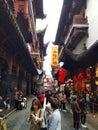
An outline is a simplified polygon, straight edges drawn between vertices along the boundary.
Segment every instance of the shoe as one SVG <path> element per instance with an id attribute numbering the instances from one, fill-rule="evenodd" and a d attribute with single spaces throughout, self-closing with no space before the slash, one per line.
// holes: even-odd
<path id="1" fill-rule="evenodd" d="M 87 126 L 82 124 L 80 125 L 84 128 L 87 128 Z"/>
<path id="2" fill-rule="evenodd" d="M 85 125 L 82 126 L 85 128 L 87 128 L 87 126 Z"/>
<path id="3" fill-rule="evenodd" d="M 67 110 L 62 110 L 63 112 L 67 112 Z"/>
<path id="4" fill-rule="evenodd" d="M 81 125 L 84 129 L 84 125 L 82 124 Z"/>

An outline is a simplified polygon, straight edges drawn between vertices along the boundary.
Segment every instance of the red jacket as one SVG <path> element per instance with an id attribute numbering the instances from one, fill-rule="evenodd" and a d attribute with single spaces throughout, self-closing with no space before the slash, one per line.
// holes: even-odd
<path id="1" fill-rule="evenodd" d="M 65 93 L 62 97 L 62 102 L 66 103 L 67 99 L 66 101 L 66 96 Z"/>
<path id="2" fill-rule="evenodd" d="M 44 102 L 45 95 L 43 94 L 41 94 L 40 98 L 40 102 Z"/>
<path id="3" fill-rule="evenodd" d="M 77 113 L 81 113 L 81 110 L 77 101 L 73 101 L 72 104 L 72 108 L 73 112 Z"/>

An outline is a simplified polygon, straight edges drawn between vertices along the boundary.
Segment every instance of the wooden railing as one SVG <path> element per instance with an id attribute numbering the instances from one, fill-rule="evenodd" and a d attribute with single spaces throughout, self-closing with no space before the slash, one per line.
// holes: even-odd
<path id="1" fill-rule="evenodd" d="M 85 18 L 81 15 L 74 15 L 73 20 L 73 24 L 88 24 L 88 22 L 87 18 Z"/>

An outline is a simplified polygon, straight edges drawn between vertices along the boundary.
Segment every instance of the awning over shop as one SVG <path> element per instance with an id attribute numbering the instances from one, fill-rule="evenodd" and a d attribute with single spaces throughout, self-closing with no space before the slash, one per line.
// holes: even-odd
<path id="1" fill-rule="evenodd" d="M 37 68 L 35 65 L 33 60 L 30 54 L 26 45 L 25 39 L 24 38 L 17 23 L 15 18 L 11 10 L 10 9 L 8 4 L 6 0 L 0 0 L 0 48 L 1 48 L 10 55 L 14 57 L 20 62 L 23 67 L 27 69 L 27 71 L 31 73 L 33 75 L 38 75 Z"/>
<path id="2" fill-rule="evenodd" d="M 71 71 L 78 68 L 84 68 L 88 67 L 92 65 L 95 65 L 98 61 L 98 39 L 89 49 L 82 53 L 81 54 L 77 54 L 77 55 L 72 53 L 70 50 L 65 47 L 64 50 L 64 55 L 62 59 L 62 60 L 64 63 L 64 68 L 71 70 Z"/>

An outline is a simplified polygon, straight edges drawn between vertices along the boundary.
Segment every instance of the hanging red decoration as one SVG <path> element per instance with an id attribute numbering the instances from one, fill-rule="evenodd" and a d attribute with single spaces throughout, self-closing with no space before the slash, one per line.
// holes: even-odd
<path id="1" fill-rule="evenodd" d="M 50 82 L 49 78 L 46 78 L 46 82 L 49 83 Z"/>
<path id="2" fill-rule="evenodd" d="M 86 70 L 86 78 L 89 79 L 91 78 L 90 69 L 88 67 Z"/>
<path id="3" fill-rule="evenodd" d="M 73 81 L 75 83 L 77 83 L 77 78 L 78 77 L 74 76 Z"/>
<path id="4" fill-rule="evenodd" d="M 62 83 L 63 83 L 67 74 L 67 70 L 63 69 L 65 68 L 60 68 L 58 74 L 58 81 Z"/>
<path id="5" fill-rule="evenodd" d="M 84 79 L 83 73 L 79 73 L 78 76 L 78 81 L 83 81 Z"/>

